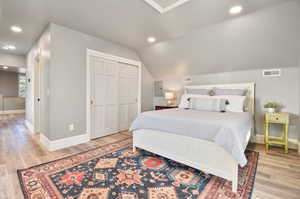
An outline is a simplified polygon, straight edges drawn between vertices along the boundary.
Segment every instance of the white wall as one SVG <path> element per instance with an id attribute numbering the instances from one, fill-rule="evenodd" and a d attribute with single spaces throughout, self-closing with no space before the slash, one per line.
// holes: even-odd
<path id="1" fill-rule="evenodd" d="M 0 65 L 10 66 L 17 67 L 26 67 L 26 60 L 25 56 L 21 55 L 16 55 L 0 53 Z"/>
<path id="2" fill-rule="evenodd" d="M 27 70 L 26 74 L 27 76 L 27 80 L 30 79 L 30 82 L 27 82 L 26 108 L 26 120 L 33 125 L 35 120 L 34 105 L 35 100 L 34 97 L 35 87 L 34 89 L 35 79 L 34 66 L 35 62 L 34 60 L 37 55 L 39 58 L 39 66 L 41 70 L 41 119 L 42 117 L 41 124 L 41 133 L 45 135 L 45 136 L 49 136 L 49 128 L 48 124 L 49 118 L 49 96 L 47 95 L 47 91 L 49 88 L 49 76 L 51 49 L 51 44 L 50 27 L 47 27 L 41 35 L 36 43 L 35 43 L 27 54 L 26 59 Z"/>
<path id="3" fill-rule="evenodd" d="M 146 111 L 150 111 L 153 110 L 153 106 L 154 88 L 154 80 L 152 76 L 147 69 L 146 66 L 143 66 L 142 77 L 142 112 Z"/>
<path id="4" fill-rule="evenodd" d="M 87 48 L 134 60 L 139 60 L 138 55 L 133 51 L 123 46 L 101 39 L 90 36 L 55 24 L 50 24 L 33 47 L 27 54 L 28 78 L 32 80 L 28 85 L 26 104 L 26 118 L 30 123 L 34 124 L 34 70 L 34 57 L 40 53 L 40 65 L 42 68 L 42 87 L 43 91 L 42 102 L 42 110 L 43 116 L 42 133 L 51 140 L 55 140 L 63 138 L 70 137 L 86 133 L 86 52 Z M 152 107 L 153 91 L 153 78 L 146 68 L 143 68 L 143 87 L 142 110 L 150 110 Z M 71 132 L 67 129 L 69 124 L 74 124 L 76 130 Z"/>
<path id="5" fill-rule="evenodd" d="M 7 96 L 18 96 L 18 92 L 19 92 L 18 88 L 19 84 L 18 77 L 19 74 L 15 72 L 12 72 L 0 70 L 0 95 Z"/>
<path id="6" fill-rule="evenodd" d="M 256 82 L 256 133 L 261 134 L 263 133 L 263 105 L 269 101 L 278 103 L 283 106 L 282 111 L 291 113 L 291 122 L 289 138 L 294 139 L 298 139 L 299 134 L 299 130 L 297 127 L 299 120 L 299 106 L 300 96 L 299 92 L 300 88 L 299 81 L 299 67 L 287 67 L 282 69 L 282 76 L 278 78 L 266 78 L 262 77 L 262 70 L 237 71 L 231 72 L 208 74 L 191 76 L 192 81 L 189 85 L 222 84 L 234 83 Z M 164 90 L 177 90 L 178 96 L 182 93 L 182 89 L 185 84 L 180 78 L 178 79 L 164 79 Z M 272 132 L 274 136 L 278 136 L 279 132 L 275 129 L 276 130 Z M 156 101 L 160 101 L 157 98 Z"/>
<path id="7" fill-rule="evenodd" d="M 50 133 L 48 139 L 53 140 L 79 135 L 82 134 L 86 134 L 86 52 L 87 48 L 107 53 L 134 60 L 139 60 L 138 55 L 133 51 L 123 46 L 101 39 L 90 36 L 52 23 L 50 27 L 51 35 L 51 58 L 50 77 L 49 81 L 50 85 L 50 96 L 49 101 L 50 105 L 49 110 L 49 128 Z M 75 131 L 71 132 L 67 129 L 69 124 L 74 124 L 75 128 Z"/>
<path id="8" fill-rule="evenodd" d="M 298 139 L 299 143 L 298 148 L 299 146 L 298 151 L 300 154 L 300 118 L 299 116 L 298 128 L 298 132 L 299 134 Z M 299 57 L 298 61 L 299 71 L 299 78 L 300 76 L 300 49 L 299 52 Z M 299 99 L 298 103 L 300 104 L 300 78 L 298 80 L 299 89 L 298 93 L 299 91 Z M 300 40 L 299 38 L 298 42 L 299 50 L 300 48 Z M 299 114 L 300 112 L 300 105 L 299 106 Z"/>

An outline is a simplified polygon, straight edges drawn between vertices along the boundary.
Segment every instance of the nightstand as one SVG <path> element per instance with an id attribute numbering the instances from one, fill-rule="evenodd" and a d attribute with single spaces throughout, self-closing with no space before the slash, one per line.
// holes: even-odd
<path id="1" fill-rule="evenodd" d="M 289 114 L 287 113 L 266 113 L 265 116 L 265 144 L 266 150 L 267 152 L 269 148 L 269 144 L 276 144 L 284 146 L 285 152 L 286 153 L 288 153 L 288 140 L 289 122 Z M 283 126 L 282 138 L 270 138 L 269 135 L 269 128 L 270 124 L 282 124 Z"/>
<path id="2" fill-rule="evenodd" d="M 161 110 L 165 109 L 178 108 L 178 106 L 155 106 L 155 110 Z"/>

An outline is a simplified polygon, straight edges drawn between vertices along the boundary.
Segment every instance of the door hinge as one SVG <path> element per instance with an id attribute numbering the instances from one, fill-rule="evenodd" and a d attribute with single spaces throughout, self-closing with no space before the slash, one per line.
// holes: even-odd
<path id="1" fill-rule="evenodd" d="M 94 103 L 94 101 L 92 100 L 90 100 L 90 104 L 93 105 Z"/>

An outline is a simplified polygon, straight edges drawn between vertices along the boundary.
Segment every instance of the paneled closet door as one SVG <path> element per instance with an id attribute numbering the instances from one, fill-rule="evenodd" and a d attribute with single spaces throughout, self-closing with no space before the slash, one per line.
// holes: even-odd
<path id="1" fill-rule="evenodd" d="M 137 115 L 138 109 L 138 68 L 135 66 L 133 66 L 125 64 L 119 64 L 119 118 L 119 125 L 120 131 L 126 130 L 129 129 L 130 125 Z"/>
<path id="2" fill-rule="evenodd" d="M 115 133 L 119 131 L 119 113 L 118 90 L 118 66 L 117 62 L 112 61 L 103 59 L 96 57 L 92 57 L 90 62 L 91 66 L 91 84 L 92 102 L 91 100 L 92 108 L 91 113 L 92 123 L 92 127 L 91 138 L 96 138 L 108 135 Z"/>

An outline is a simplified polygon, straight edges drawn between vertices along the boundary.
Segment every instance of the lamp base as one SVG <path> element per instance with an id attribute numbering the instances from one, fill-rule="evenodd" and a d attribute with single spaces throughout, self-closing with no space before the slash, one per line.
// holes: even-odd
<path id="1" fill-rule="evenodd" d="M 167 106 L 176 106 L 176 103 L 170 100 L 167 101 Z"/>

